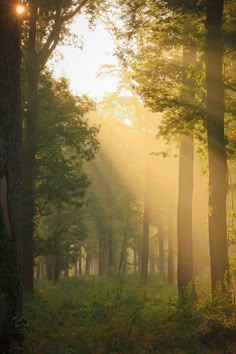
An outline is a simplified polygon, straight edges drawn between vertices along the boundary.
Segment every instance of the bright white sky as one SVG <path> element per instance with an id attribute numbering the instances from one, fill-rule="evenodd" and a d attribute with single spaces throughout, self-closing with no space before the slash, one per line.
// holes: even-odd
<path id="1" fill-rule="evenodd" d="M 96 77 L 101 65 L 108 64 L 118 65 L 117 59 L 113 54 L 114 48 L 114 44 L 110 34 L 101 24 L 97 25 L 94 31 L 89 30 L 88 20 L 84 16 L 79 15 L 71 26 L 72 32 L 80 36 L 84 42 L 83 49 L 75 48 L 73 46 L 59 46 L 56 52 L 55 56 L 57 60 L 51 59 L 48 66 L 54 70 L 54 75 L 56 78 L 63 76 L 69 78 L 72 91 L 79 95 L 85 93 L 95 98 L 100 99 L 107 92 L 111 92 L 115 90 L 117 85 L 117 78 L 112 76 L 100 77 Z M 62 55 L 62 59 L 58 59 Z"/>

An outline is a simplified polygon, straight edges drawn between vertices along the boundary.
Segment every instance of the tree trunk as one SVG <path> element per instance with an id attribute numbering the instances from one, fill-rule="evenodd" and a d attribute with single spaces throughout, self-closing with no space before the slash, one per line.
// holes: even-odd
<path id="1" fill-rule="evenodd" d="M 206 74 L 207 96 L 207 125 L 208 147 L 209 169 L 209 216 L 208 220 L 211 272 L 211 277 L 212 290 L 213 292 L 218 282 L 224 287 L 224 278 L 229 267 L 227 239 L 226 214 L 227 180 L 227 160 L 224 135 L 224 85 L 222 75 L 223 47 L 222 38 L 222 23 L 224 0 L 207 0 L 207 7 L 206 26 L 207 30 L 206 43 Z"/>
<path id="2" fill-rule="evenodd" d="M 50 258 L 52 258 L 49 254 L 46 258 L 46 269 L 47 279 L 50 281 L 54 280 L 53 279 L 53 268 L 52 259 Z"/>
<path id="3" fill-rule="evenodd" d="M 88 276 L 90 275 L 91 267 L 91 255 L 87 250 L 86 255 L 86 275 Z"/>
<path id="4" fill-rule="evenodd" d="M 119 267 L 118 272 L 119 276 L 121 273 L 121 271 L 122 269 L 124 274 L 126 270 L 126 256 L 127 252 L 128 234 L 129 223 L 130 213 L 129 206 L 128 204 L 127 211 L 125 224 L 124 231 L 123 240 L 121 253 Z"/>
<path id="5" fill-rule="evenodd" d="M 22 219 L 21 215 L 22 203 L 21 166 L 22 133 L 20 79 L 21 52 L 20 47 L 20 28 L 15 10 L 15 1 L 9 0 L 2 0 L 0 3 L 0 49 L 1 53 L 0 58 L 0 106 L 1 110 L 0 119 L 0 347 L 1 353 L 18 353 L 17 346 L 19 349 L 22 345 L 22 329 L 19 325 L 21 319 L 22 309 L 22 289 L 21 278 L 22 274 L 21 249 Z"/>
<path id="6" fill-rule="evenodd" d="M 155 274 L 155 263 L 156 257 L 155 253 L 151 252 L 150 253 L 150 263 L 149 261 L 150 265 L 150 269 L 149 272 L 150 276 L 154 276 Z"/>
<path id="7" fill-rule="evenodd" d="M 193 261 L 192 238 L 192 207 L 193 185 L 193 162 L 194 148 L 193 135 L 183 135 L 181 139 L 179 154 L 179 191 L 178 204 L 177 225 L 178 247 L 177 273 L 178 291 L 179 297 L 184 297 L 186 288 L 193 279 Z"/>
<path id="8" fill-rule="evenodd" d="M 193 266 L 192 231 L 192 211 L 193 189 L 194 144 L 193 133 L 189 133 L 188 135 L 181 135 L 180 139 L 179 158 L 179 176 L 178 199 L 177 226 L 178 250 L 177 272 L 178 292 L 180 298 L 184 298 L 186 292 L 186 288 L 193 279 Z M 193 103 L 195 98 L 195 88 L 196 84 L 194 79 L 189 78 L 187 71 L 190 66 L 196 65 L 196 45 L 189 37 L 189 33 L 193 33 L 195 28 L 187 17 L 184 28 L 186 39 L 185 38 L 186 43 L 183 49 L 183 85 L 184 95 L 186 98 L 189 105 Z M 187 115 L 192 115 L 191 106 L 186 111 Z M 191 126 L 187 128 L 191 130 Z"/>
<path id="9" fill-rule="evenodd" d="M 79 265 L 79 276 L 82 276 L 82 258 L 81 253 L 80 251 L 80 256 L 78 261 Z"/>
<path id="10" fill-rule="evenodd" d="M 108 235 L 108 267 L 109 275 L 112 275 L 113 273 L 114 264 L 113 263 L 113 245 L 112 232 L 113 231 L 109 230 Z"/>
<path id="11" fill-rule="evenodd" d="M 57 283 L 59 279 L 60 273 L 61 268 L 60 259 L 58 255 L 55 255 L 54 262 L 53 277 L 53 282 L 56 284 Z"/>
<path id="12" fill-rule="evenodd" d="M 171 216 L 169 216 L 168 233 L 168 283 L 169 285 L 173 285 L 174 283 L 174 256 L 173 237 L 173 229 Z"/>
<path id="13" fill-rule="evenodd" d="M 78 262 L 77 259 L 74 263 L 74 274 L 76 278 L 78 275 Z"/>
<path id="14" fill-rule="evenodd" d="M 165 259 L 164 254 L 164 233 L 163 229 L 161 225 L 159 225 L 158 231 L 158 235 L 159 257 L 159 266 L 160 282 L 164 282 L 165 280 L 164 260 Z"/>
<path id="15" fill-rule="evenodd" d="M 39 74 L 35 69 L 29 70 L 28 73 L 28 105 L 25 124 L 24 135 L 24 139 L 23 180 L 23 236 L 23 278 L 24 292 L 25 296 L 29 297 L 33 295 L 34 291 L 33 273 L 34 257 L 33 237 L 34 231 L 35 195 L 35 163 L 37 135 L 38 115 L 38 86 Z"/>
<path id="16" fill-rule="evenodd" d="M 134 247 L 133 252 L 134 250 L 133 257 L 133 268 L 134 274 L 137 274 L 138 258 L 138 243 L 136 238 L 135 237 L 134 243 Z"/>
<path id="17" fill-rule="evenodd" d="M 101 225 L 99 225 L 98 230 L 99 236 L 98 234 L 99 240 L 99 276 L 102 276 L 107 274 L 107 237 L 105 227 L 104 227 Z"/>
<path id="18" fill-rule="evenodd" d="M 145 179 L 145 185 L 144 206 L 143 227 L 142 252 L 141 255 L 141 268 L 140 279 L 143 284 L 146 284 L 148 279 L 149 254 L 149 224 L 150 202 L 150 197 L 149 192 L 150 192 L 149 188 L 150 180 L 149 157 L 147 157 L 147 161 Z"/>

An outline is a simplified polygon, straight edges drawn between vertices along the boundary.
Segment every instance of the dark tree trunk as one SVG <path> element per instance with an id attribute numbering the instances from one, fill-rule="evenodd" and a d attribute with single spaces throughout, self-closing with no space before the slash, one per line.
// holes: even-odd
<path id="1" fill-rule="evenodd" d="M 179 176 L 178 199 L 177 227 L 178 249 L 177 273 L 178 293 L 180 298 L 184 298 L 187 286 L 193 279 L 193 260 L 192 237 L 192 210 L 193 188 L 193 175 L 194 153 L 194 140 L 193 133 L 189 133 L 188 135 L 183 135 L 180 137 L 179 160 Z M 189 33 L 193 33 L 194 27 L 187 18 L 185 24 L 185 29 L 186 43 L 183 50 L 183 91 L 189 105 L 193 103 L 195 98 L 195 88 L 196 84 L 194 79 L 188 78 L 187 71 L 190 66 L 196 65 L 196 45 L 189 36 Z M 190 107 L 186 111 L 187 115 L 192 115 L 192 111 Z"/>
<path id="2" fill-rule="evenodd" d="M 206 26 L 207 30 L 206 43 L 206 74 L 207 96 L 207 126 L 208 146 L 209 168 L 209 207 L 210 211 L 208 220 L 209 226 L 209 237 L 212 292 L 216 287 L 219 282 L 224 288 L 224 278 L 229 267 L 227 239 L 226 214 L 227 180 L 227 161 L 224 134 L 224 85 L 222 75 L 223 47 L 222 38 L 222 23 L 224 0 L 207 0 L 207 7 Z"/>
<path id="3" fill-rule="evenodd" d="M 164 263 L 165 259 L 164 254 L 164 232 L 162 226 L 163 225 L 159 225 L 158 232 L 158 238 L 159 256 L 159 266 L 160 282 L 164 282 L 165 280 L 165 276 Z"/>
<path id="4" fill-rule="evenodd" d="M 174 256 L 173 237 L 173 228 L 171 216 L 169 217 L 168 232 L 168 284 L 170 285 L 174 284 Z"/>
<path id="5" fill-rule="evenodd" d="M 24 142 L 23 177 L 23 191 L 24 195 L 23 204 L 23 231 L 24 235 L 23 240 L 23 277 L 24 293 L 27 297 L 33 295 L 34 291 L 33 275 L 34 251 L 33 246 L 35 198 L 34 194 L 35 172 L 35 166 L 36 144 L 37 139 L 36 134 L 37 130 L 38 110 L 37 108 L 38 104 L 38 73 L 33 70 L 28 73 L 28 105 L 25 124 Z"/>
<path id="6" fill-rule="evenodd" d="M 146 284 L 148 280 L 149 255 L 149 224 L 150 202 L 150 194 L 149 196 L 150 189 L 149 191 L 150 185 L 149 187 L 150 181 L 150 176 L 149 161 L 147 161 L 145 179 L 145 185 L 144 206 L 143 227 L 142 249 L 141 256 L 141 266 L 140 279 L 143 284 Z"/>
<path id="7" fill-rule="evenodd" d="M 22 329 L 19 325 L 19 321 L 22 313 L 21 252 L 22 217 L 21 218 L 22 202 L 21 165 L 22 133 L 21 110 L 20 75 L 21 56 L 20 43 L 20 28 L 15 10 L 15 1 L 7 0 L 0 1 L 0 59 L 0 107 L 1 111 L 0 118 L 0 349 L 1 353 L 18 353 L 17 347 L 21 347 L 22 343 Z"/>

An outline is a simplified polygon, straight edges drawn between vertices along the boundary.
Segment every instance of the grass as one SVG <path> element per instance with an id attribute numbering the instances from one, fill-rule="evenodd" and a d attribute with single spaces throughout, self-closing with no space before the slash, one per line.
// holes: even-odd
<path id="1" fill-rule="evenodd" d="M 236 353 L 235 339 L 236 335 L 236 312 L 235 305 L 230 304 L 219 294 L 212 303 L 207 296 L 194 304 L 178 304 L 175 289 L 164 286 L 158 286 L 153 282 L 146 288 L 142 287 L 135 279 L 129 278 L 120 281 L 116 279 L 79 278 L 64 280 L 55 285 L 44 282 L 37 284 L 37 292 L 34 300 L 25 304 L 24 312 L 27 322 L 24 354 L 122 354 L 131 353 L 136 354 L 155 353 L 159 354 L 208 353 Z"/>

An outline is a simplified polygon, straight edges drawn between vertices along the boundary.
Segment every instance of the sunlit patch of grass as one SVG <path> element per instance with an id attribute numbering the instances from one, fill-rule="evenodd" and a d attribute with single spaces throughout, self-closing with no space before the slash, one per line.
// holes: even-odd
<path id="1" fill-rule="evenodd" d="M 25 304 L 25 316 L 28 322 L 26 330 L 25 354 L 96 354 L 157 353 L 210 353 L 210 350 L 219 349 L 214 347 L 214 339 L 217 339 L 217 347 L 232 346 L 232 335 L 236 330 L 235 319 L 235 309 L 233 305 L 227 306 L 219 299 L 216 307 L 206 299 L 193 303 L 177 304 L 176 289 L 154 283 L 145 288 L 136 279 L 100 279 L 76 278 L 62 281 L 55 286 L 43 281 L 37 285 L 37 293 L 34 300 Z M 217 333 L 219 329 L 223 334 L 219 337 Z M 222 319 L 222 325 L 218 326 Z"/>

